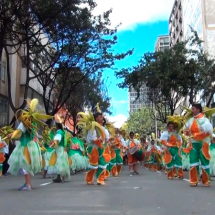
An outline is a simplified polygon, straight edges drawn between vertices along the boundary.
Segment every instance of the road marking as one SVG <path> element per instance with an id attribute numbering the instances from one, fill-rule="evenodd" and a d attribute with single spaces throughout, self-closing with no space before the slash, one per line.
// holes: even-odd
<path id="1" fill-rule="evenodd" d="M 40 186 L 45 186 L 50 184 L 54 182 L 48 182 L 46 183 L 40 184 Z"/>
<path id="2" fill-rule="evenodd" d="M 33 213 L 46 214 L 72 214 L 70 213 L 75 214 L 89 214 L 87 213 L 93 214 L 91 213 L 96 214 L 123 214 L 119 211 L 115 211 L 103 210 L 95 210 L 97 211 L 93 210 L 94 211 L 90 210 L 92 211 L 88 210 L 80 210 L 76 211 L 72 210 L 73 211 L 69 210 L 50 210 L 46 211 L 33 211 Z"/>
<path id="3" fill-rule="evenodd" d="M 183 178 L 185 179 L 182 180 L 189 182 L 191 181 L 188 179 Z M 160 171 L 158 171 L 156 172 L 161 174 L 163 172 Z"/>
<path id="4" fill-rule="evenodd" d="M 142 189 L 142 187 L 134 187 L 134 189 Z"/>
<path id="5" fill-rule="evenodd" d="M 190 182 L 190 180 L 186 179 L 182 179 L 185 181 Z"/>

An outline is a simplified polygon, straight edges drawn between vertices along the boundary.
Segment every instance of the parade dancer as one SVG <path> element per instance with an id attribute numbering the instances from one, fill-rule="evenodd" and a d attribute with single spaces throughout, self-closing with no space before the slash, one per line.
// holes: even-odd
<path id="1" fill-rule="evenodd" d="M 77 137 L 72 137 L 70 140 L 69 148 L 68 153 L 69 157 L 70 157 L 72 162 L 70 168 L 71 168 L 73 172 L 79 171 L 87 168 L 88 162 L 85 157 L 84 154 L 85 154 L 85 150 L 83 141 Z"/>
<path id="2" fill-rule="evenodd" d="M 63 129 L 63 125 L 60 123 L 56 122 L 56 128 L 57 132 L 56 132 L 54 137 L 49 146 L 55 148 L 56 152 L 56 156 L 57 156 L 55 165 L 57 176 L 54 180 L 53 178 L 53 182 L 58 183 L 62 182 L 62 178 L 63 180 L 67 180 L 70 179 L 69 159 L 68 157 L 67 150 L 67 140 L 65 132 Z"/>
<path id="3" fill-rule="evenodd" d="M 197 186 L 199 178 L 199 161 L 201 162 L 202 172 L 202 182 L 204 186 L 210 186 L 210 161 L 209 148 L 209 144 L 211 140 L 210 137 L 213 133 L 213 128 L 210 122 L 206 116 L 202 113 L 202 108 L 201 104 L 194 104 L 193 103 L 191 112 L 192 116 L 191 117 L 187 116 L 187 119 L 185 125 L 183 129 L 184 130 L 184 134 L 190 138 L 190 155 L 189 153 L 190 159 L 190 169 L 189 173 L 190 179 L 190 186 Z"/>
<path id="4" fill-rule="evenodd" d="M 16 146 L 11 155 L 8 161 L 8 163 L 10 166 L 8 171 L 13 175 L 17 175 L 20 171 L 25 177 L 25 182 L 23 186 L 18 189 L 21 190 L 31 190 L 31 176 L 41 171 L 42 163 L 42 158 L 40 148 L 38 142 L 38 136 L 37 132 L 38 128 L 38 124 L 44 126 L 45 124 L 40 119 L 46 120 L 52 118 L 52 116 L 45 115 L 38 111 L 37 113 L 35 110 L 39 100 L 35 99 L 31 100 L 33 101 L 27 100 L 28 104 L 28 109 L 23 110 L 19 110 L 16 114 L 18 121 L 20 122 L 18 128 L 13 133 L 8 135 L 8 138 L 15 139 L 20 139 L 20 142 Z"/>
<path id="5" fill-rule="evenodd" d="M 169 179 L 173 179 L 173 177 L 178 176 L 179 179 L 183 179 L 184 173 L 183 174 L 182 163 L 182 159 L 181 155 L 180 150 L 182 143 L 182 139 L 178 132 L 176 130 L 177 123 L 172 121 L 169 121 L 167 125 L 167 131 L 164 131 L 161 135 L 160 139 L 163 145 L 167 147 L 167 148 L 165 151 L 164 158 L 167 169 L 167 178 Z"/>
<path id="6" fill-rule="evenodd" d="M 138 165 L 138 161 L 136 155 L 135 157 L 135 152 L 141 147 L 140 143 L 141 142 L 136 139 L 134 139 L 134 132 L 131 131 L 129 134 L 129 140 L 126 141 L 127 148 L 129 149 L 128 158 L 128 162 L 130 174 L 130 176 L 133 176 L 135 174 L 139 175 L 138 170 L 139 166 Z M 132 152 L 133 150 L 134 152 L 134 153 Z"/>
<path id="7" fill-rule="evenodd" d="M 93 185 L 94 183 L 94 176 L 96 172 L 97 181 L 97 185 L 105 185 L 105 176 L 107 163 L 108 159 L 110 162 L 110 155 L 106 154 L 104 154 L 104 143 L 109 141 L 109 134 L 107 130 L 102 126 L 103 122 L 103 117 L 102 113 L 97 113 L 93 116 L 91 112 L 89 110 L 87 115 L 86 113 L 81 112 L 77 114 L 83 117 L 78 121 L 78 125 L 83 129 L 86 134 L 86 141 L 88 146 L 89 166 L 88 165 L 89 170 L 86 174 L 85 180 L 88 185 Z"/>
<path id="8" fill-rule="evenodd" d="M 151 170 L 158 171 L 159 167 L 159 165 L 160 165 L 162 161 L 161 152 L 161 148 L 155 144 L 155 142 L 152 138 L 150 145 L 147 149 L 148 155 L 148 166 L 149 170 Z"/>
<path id="9" fill-rule="evenodd" d="M 49 146 L 55 135 L 56 126 L 51 126 L 53 120 L 47 122 L 48 126 L 46 127 L 42 133 L 43 141 L 43 145 L 45 149 L 45 150 L 42 154 L 45 163 L 44 168 L 43 177 L 46 178 L 47 173 L 52 176 L 56 174 L 56 168 L 55 166 L 57 158 L 55 148 L 53 148 Z"/>

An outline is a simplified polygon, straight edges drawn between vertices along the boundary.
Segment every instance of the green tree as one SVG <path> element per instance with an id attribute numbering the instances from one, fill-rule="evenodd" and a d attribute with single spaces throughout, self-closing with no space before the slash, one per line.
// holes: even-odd
<path id="1" fill-rule="evenodd" d="M 131 131 L 133 131 L 138 133 L 142 136 L 147 134 L 148 133 L 152 133 L 152 132 L 156 133 L 156 124 L 155 120 L 151 117 L 150 108 L 148 107 L 142 107 L 142 108 L 138 110 L 138 111 L 131 114 L 130 115 L 127 121 L 128 129 L 126 130 Z M 163 126 L 164 125 L 160 122 L 158 122 L 157 127 L 159 129 L 161 129 Z"/>
<path id="2" fill-rule="evenodd" d="M 119 85 L 122 88 L 132 86 L 139 92 L 141 86 L 144 84 L 148 87 L 148 98 L 151 103 L 151 111 L 152 115 L 162 122 L 166 122 L 167 115 L 173 115 L 175 111 L 183 100 L 188 97 L 190 103 L 193 103 L 195 99 L 195 95 L 201 90 L 205 89 L 206 78 L 211 77 L 213 70 L 208 68 L 213 63 L 208 60 L 208 55 L 202 51 L 202 43 L 195 31 L 192 36 L 186 41 L 177 43 L 175 46 L 163 52 L 160 51 L 151 53 L 145 53 L 138 63 L 140 64 L 129 69 L 124 69 L 116 74 L 118 78 L 124 78 L 124 82 Z M 205 76 L 205 71 L 207 71 L 209 75 Z"/>

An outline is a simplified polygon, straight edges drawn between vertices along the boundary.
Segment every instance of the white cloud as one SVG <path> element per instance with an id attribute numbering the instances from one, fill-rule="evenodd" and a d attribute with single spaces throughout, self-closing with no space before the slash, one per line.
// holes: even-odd
<path id="1" fill-rule="evenodd" d="M 119 115 L 113 116 L 109 116 L 107 117 L 110 122 L 115 122 L 114 125 L 116 128 L 120 128 L 122 125 L 127 119 L 128 118 L 124 115 L 120 114 Z"/>
<path id="2" fill-rule="evenodd" d="M 112 27 L 114 27 L 120 23 L 122 23 L 122 24 L 119 29 L 119 30 L 123 30 L 127 29 L 131 30 L 134 29 L 137 24 L 162 20 L 166 20 L 169 18 L 170 14 L 174 1 L 175 0 L 96 0 L 98 6 L 95 10 L 95 15 L 102 14 L 103 12 L 108 10 L 112 8 L 113 10 L 112 15 L 111 13 L 110 18 L 112 25 Z"/>

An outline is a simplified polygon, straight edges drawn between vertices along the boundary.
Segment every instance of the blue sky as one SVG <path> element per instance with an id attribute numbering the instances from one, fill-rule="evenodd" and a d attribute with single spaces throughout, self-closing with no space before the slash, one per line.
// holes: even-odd
<path id="1" fill-rule="evenodd" d="M 118 44 L 114 47 L 116 52 L 122 52 L 134 48 L 134 52 L 132 56 L 130 56 L 123 60 L 117 63 L 117 68 L 129 67 L 137 64 L 142 55 L 146 52 L 150 51 L 154 51 L 156 40 L 159 35 L 168 34 L 168 21 L 174 0 L 106 0 L 96 0 L 98 5 L 97 9 L 94 14 L 99 14 L 111 8 L 113 9 L 110 19 L 113 27 L 120 23 L 123 23 L 118 30 Z M 107 71 L 104 76 L 108 77 L 109 87 L 109 96 L 112 97 L 112 111 L 113 113 L 111 117 L 109 117 L 111 121 L 117 121 L 117 128 L 127 119 L 129 115 L 128 110 L 128 93 L 127 89 L 120 89 L 117 85 L 121 80 L 117 80 L 115 76 L 113 71 Z"/>

